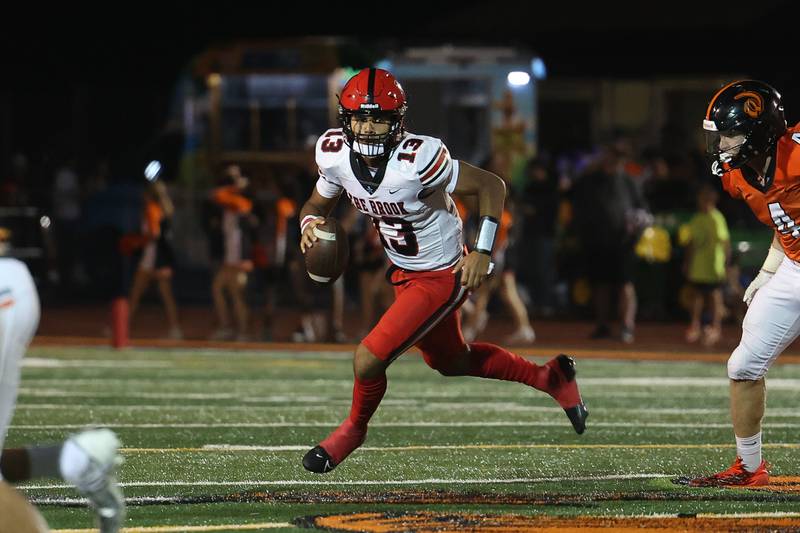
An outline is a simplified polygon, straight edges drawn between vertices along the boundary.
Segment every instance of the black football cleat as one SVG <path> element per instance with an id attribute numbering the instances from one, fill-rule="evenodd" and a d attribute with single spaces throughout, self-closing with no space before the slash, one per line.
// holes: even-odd
<path id="1" fill-rule="evenodd" d="M 583 403 L 581 403 L 571 408 L 565 409 L 564 410 L 573 426 L 577 434 L 583 434 L 586 427 L 586 419 L 589 415 L 588 411 Z"/>
<path id="2" fill-rule="evenodd" d="M 316 446 L 308 451 L 303 458 L 303 465 L 306 470 L 316 473 L 323 474 L 333 470 L 337 466 L 327 452 L 320 446 Z"/>
<path id="3" fill-rule="evenodd" d="M 575 378 L 576 374 L 575 363 L 574 359 L 564 354 L 560 354 L 554 360 L 550 362 L 552 368 L 556 368 L 562 380 L 562 387 L 570 389 L 570 395 L 579 397 L 579 403 L 569 408 L 563 408 L 573 426 L 574 430 L 579 434 L 583 434 L 586 428 L 586 419 L 589 414 L 587 409 L 580 396 Z"/>

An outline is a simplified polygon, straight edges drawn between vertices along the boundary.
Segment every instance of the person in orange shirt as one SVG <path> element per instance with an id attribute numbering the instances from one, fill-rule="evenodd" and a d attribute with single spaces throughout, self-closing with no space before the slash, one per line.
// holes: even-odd
<path id="1" fill-rule="evenodd" d="M 290 280 L 288 267 L 295 248 L 287 245 L 292 239 L 298 209 L 296 201 L 283 193 L 274 181 L 269 183 L 271 196 L 268 201 L 264 203 L 259 214 L 262 229 L 258 243 L 254 244 L 253 257 L 254 265 L 263 280 L 265 291 L 265 303 L 263 321 L 263 340 L 273 340 L 273 329 L 276 313 L 276 304 L 280 287 Z"/>
<path id="2" fill-rule="evenodd" d="M 497 238 L 495 257 L 495 269 L 501 275 L 492 277 L 489 281 L 477 290 L 473 309 L 463 328 L 464 337 L 469 341 L 474 340 L 484 329 L 488 320 L 488 314 L 486 310 L 493 292 L 499 290 L 501 297 L 511 314 L 515 324 L 515 331 L 505 340 L 506 344 L 515 345 L 526 344 L 534 342 L 536 337 L 533 329 L 530 324 L 528 312 L 519 294 L 516 282 L 516 274 L 512 268 L 504 268 L 507 264 L 507 253 L 509 245 L 508 234 L 514 222 L 510 211 L 504 210 L 501 217 Z"/>
<path id="3" fill-rule="evenodd" d="M 222 240 L 215 249 L 217 253 L 215 259 L 219 265 L 212 282 L 212 295 L 219 326 L 212 336 L 213 340 L 245 340 L 247 332 L 248 312 L 244 294 L 249 272 L 253 271 L 253 263 L 250 257 L 249 241 L 242 226 L 253 222 L 251 218 L 253 202 L 243 194 L 249 183 L 248 178 L 243 175 L 239 166 L 231 164 L 225 167 L 225 175 L 220 185 L 211 191 L 210 198 L 211 202 L 220 212 L 217 240 Z M 236 332 L 232 328 L 226 300 L 226 293 L 231 300 L 236 323 Z"/>
<path id="4" fill-rule="evenodd" d="M 762 440 L 761 423 L 765 409 L 765 375 L 774 361 L 800 334 L 800 164 L 800 124 L 787 128 L 781 96 L 774 88 L 761 81 L 741 80 L 726 85 L 712 97 L 703 122 L 713 172 L 721 178 L 724 189 L 733 197 L 744 200 L 759 220 L 774 231 L 774 237 L 766 259 L 758 274 L 744 292 L 743 300 L 749 305 L 742 326 L 742 339 L 730 357 L 727 366 L 730 383 L 731 412 L 738 456 L 730 468 L 714 475 L 689 480 L 689 486 L 761 486 L 769 483 L 768 466 L 761 454 Z"/>
<path id="5" fill-rule="evenodd" d="M 147 185 L 143 193 L 143 204 L 141 230 L 140 234 L 127 236 L 125 246 L 129 249 L 139 249 L 140 257 L 130 293 L 129 321 L 132 322 L 139 305 L 142 296 L 152 281 L 156 281 L 165 310 L 169 327 L 168 337 L 172 339 L 181 339 L 183 335 L 179 324 L 177 306 L 173 293 L 171 283 L 173 273 L 174 255 L 167 237 L 170 220 L 174 213 L 174 206 L 170 198 L 165 185 L 162 181 L 156 181 Z"/>

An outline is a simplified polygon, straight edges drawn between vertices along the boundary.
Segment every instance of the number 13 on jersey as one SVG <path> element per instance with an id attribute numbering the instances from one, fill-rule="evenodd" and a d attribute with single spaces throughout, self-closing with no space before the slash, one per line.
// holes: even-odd
<path id="1" fill-rule="evenodd" d="M 384 247 L 389 248 L 399 254 L 409 257 L 413 257 L 417 255 L 419 251 L 418 242 L 414 233 L 412 224 L 409 222 L 400 218 L 390 217 L 372 217 L 372 221 Z"/>

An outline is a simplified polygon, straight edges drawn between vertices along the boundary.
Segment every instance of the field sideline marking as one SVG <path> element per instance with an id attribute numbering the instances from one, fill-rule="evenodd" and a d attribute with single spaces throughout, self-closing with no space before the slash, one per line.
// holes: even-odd
<path id="1" fill-rule="evenodd" d="M 363 446 L 358 450 L 369 451 L 405 451 L 438 450 L 501 449 L 558 449 L 562 448 L 577 449 L 713 449 L 735 447 L 735 443 L 727 443 L 723 444 L 582 444 L 482 444 L 460 445 L 420 445 L 385 447 Z M 262 446 L 211 444 L 198 448 L 191 448 L 177 449 L 183 451 L 300 451 L 308 449 L 308 445 Z M 800 443 L 766 443 L 761 446 L 767 448 L 774 448 L 795 449 L 800 448 Z M 121 451 L 135 453 L 164 452 L 172 449 L 124 448 Z"/>
<path id="2" fill-rule="evenodd" d="M 298 343 L 278 342 L 254 342 L 232 343 L 225 341 L 184 340 L 180 341 L 157 339 L 131 339 L 133 346 L 144 351 L 167 350 L 173 356 L 196 351 L 234 353 L 238 355 L 262 355 L 266 352 L 287 352 L 295 354 L 317 354 L 333 357 L 350 359 L 356 347 L 355 344 Z M 571 348 L 561 343 L 557 346 L 521 347 L 515 351 L 520 356 L 550 358 L 554 352 L 563 351 L 579 358 L 608 360 L 670 362 L 681 361 L 701 363 L 726 362 L 730 356 L 729 351 L 707 352 L 692 351 L 680 352 L 673 350 L 652 350 L 588 348 L 577 347 Z M 36 335 L 32 344 L 36 348 L 67 348 L 78 349 L 93 346 L 99 353 L 109 349 L 109 340 L 103 337 L 57 336 Z M 800 356 L 795 352 L 782 354 L 775 364 L 792 363 L 800 363 Z M 418 351 L 412 350 L 408 355 L 418 357 Z"/>
<path id="3" fill-rule="evenodd" d="M 296 527 L 289 523 L 271 522 L 266 523 L 248 524 L 225 524 L 206 526 L 161 526 L 139 527 L 124 528 L 120 529 L 120 533 L 167 533 L 224 531 L 233 530 L 247 530 L 270 529 L 292 527 Z M 90 529 L 53 529 L 51 533 L 98 533 L 95 527 Z"/>
<path id="4" fill-rule="evenodd" d="M 787 518 L 800 517 L 800 512 L 765 512 L 743 513 L 733 513 L 729 514 L 713 513 L 700 513 L 696 514 L 696 518 L 774 518 Z"/>
<path id="5" fill-rule="evenodd" d="M 30 424 L 10 425 L 9 429 L 22 430 L 69 430 L 86 428 L 87 425 L 120 429 L 194 429 L 237 428 L 250 429 L 273 428 L 326 428 L 339 426 L 340 421 L 335 422 L 287 422 L 265 423 L 257 422 L 223 423 L 109 423 L 93 422 L 89 424 L 44 424 L 40 425 Z M 404 428 L 438 428 L 503 427 L 561 427 L 566 425 L 561 421 L 496 421 L 474 422 L 425 422 L 372 422 L 369 427 Z M 723 429 L 732 427 L 730 423 L 698 423 L 644 422 L 634 424 L 636 428 L 669 429 L 681 428 L 714 429 Z M 800 428 L 800 423 L 764 423 L 764 428 L 783 429 Z M 614 422 L 592 422 L 590 427 L 603 427 L 620 428 L 625 424 L 624 420 Z"/>
<path id="6" fill-rule="evenodd" d="M 350 480 L 334 481 L 312 480 L 254 480 L 232 481 L 166 481 L 162 482 L 142 481 L 122 482 L 118 484 L 123 487 L 195 486 L 237 486 L 260 485 L 393 485 L 408 485 L 423 484 L 428 485 L 451 484 L 505 484 L 583 481 L 621 480 L 636 479 L 650 479 L 676 476 L 678 474 L 651 473 L 647 474 L 619 474 L 595 476 L 527 478 L 495 479 L 440 479 L 436 478 L 405 480 Z M 23 490 L 40 490 L 74 488 L 72 485 L 62 484 L 18 486 L 16 487 Z"/>

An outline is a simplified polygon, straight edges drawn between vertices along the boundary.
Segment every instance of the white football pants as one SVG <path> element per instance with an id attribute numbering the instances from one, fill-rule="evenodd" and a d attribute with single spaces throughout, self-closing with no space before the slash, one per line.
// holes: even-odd
<path id="1" fill-rule="evenodd" d="M 757 380 L 764 376 L 774 361 L 800 334 L 800 264 L 785 258 L 771 279 L 757 291 L 747 311 L 742 326 L 742 337 L 739 345 L 733 352 L 728 361 L 728 375 L 731 380 Z"/>

